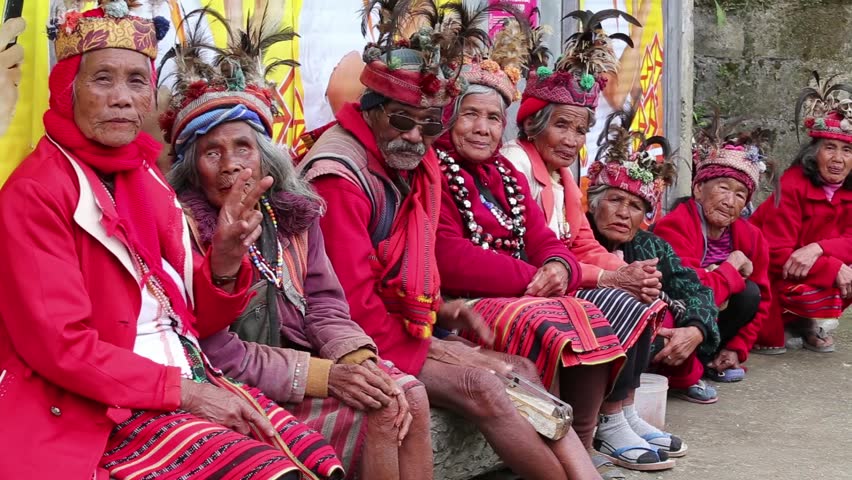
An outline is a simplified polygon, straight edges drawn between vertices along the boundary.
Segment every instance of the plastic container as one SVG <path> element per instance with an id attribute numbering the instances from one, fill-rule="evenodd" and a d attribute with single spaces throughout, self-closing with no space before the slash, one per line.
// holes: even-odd
<path id="1" fill-rule="evenodd" d="M 641 376 L 641 382 L 640 386 L 635 393 L 635 407 L 639 416 L 647 422 L 661 430 L 664 430 L 665 424 L 667 401 L 668 379 L 663 376 L 654 374 L 644 373 Z"/>

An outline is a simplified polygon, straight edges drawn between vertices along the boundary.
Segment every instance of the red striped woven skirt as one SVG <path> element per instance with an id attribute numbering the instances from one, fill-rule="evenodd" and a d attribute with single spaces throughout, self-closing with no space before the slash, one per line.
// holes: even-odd
<path id="1" fill-rule="evenodd" d="M 814 287 L 806 284 L 792 284 L 783 286 L 779 300 L 783 310 L 799 317 L 810 319 L 838 319 L 842 314 L 844 309 L 849 306 L 851 302 L 842 298 L 839 289 L 835 287 L 829 288 Z"/>
<path id="2" fill-rule="evenodd" d="M 347 473 L 346 479 L 356 479 L 360 470 L 360 462 L 363 445 L 366 435 L 367 425 L 365 413 L 351 408 L 334 398 L 307 398 L 299 404 L 287 404 L 287 408 L 298 420 L 319 433 L 328 441 L 341 461 Z M 387 372 L 405 392 L 421 384 L 414 376 L 406 374 L 395 368 L 389 369 L 385 365 L 379 364 L 381 368 Z"/>
<path id="3" fill-rule="evenodd" d="M 495 333 L 494 350 L 525 357 L 534 362 L 545 386 L 552 387 L 558 368 L 580 365 L 592 365 L 618 361 L 623 362 L 625 353 L 612 327 L 599 309 L 589 302 L 572 297 L 541 298 L 528 296 L 519 298 L 489 298 L 473 300 L 469 303 L 475 311 L 480 314 Z M 469 331 L 462 335 L 474 342 L 482 344 L 478 336 Z"/>

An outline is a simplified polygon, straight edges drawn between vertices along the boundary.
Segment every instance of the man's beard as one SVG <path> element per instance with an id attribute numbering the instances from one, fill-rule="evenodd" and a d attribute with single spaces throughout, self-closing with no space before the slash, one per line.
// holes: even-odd
<path id="1" fill-rule="evenodd" d="M 426 152 L 426 147 L 424 143 L 411 143 L 401 138 L 399 138 L 389 142 L 381 149 L 386 162 L 391 168 L 399 170 L 412 170 L 420 164 Z"/>

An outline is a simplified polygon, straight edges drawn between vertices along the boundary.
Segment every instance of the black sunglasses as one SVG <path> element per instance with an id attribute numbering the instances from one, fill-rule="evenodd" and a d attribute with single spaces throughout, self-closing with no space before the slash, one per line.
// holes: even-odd
<path id="1" fill-rule="evenodd" d="M 388 113 L 383 105 L 381 105 L 382 110 L 388 117 L 390 126 L 401 132 L 406 132 L 410 131 L 419 125 L 424 136 L 436 136 L 441 134 L 445 128 L 442 122 L 421 122 L 416 120 L 401 113 Z"/>

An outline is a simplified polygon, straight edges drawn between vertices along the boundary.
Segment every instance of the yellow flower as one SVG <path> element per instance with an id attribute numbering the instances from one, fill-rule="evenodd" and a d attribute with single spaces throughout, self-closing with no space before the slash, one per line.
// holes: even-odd
<path id="1" fill-rule="evenodd" d="M 505 72 L 511 81 L 516 84 L 520 80 L 521 72 L 519 68 L 514 66 L 508 66 L 505 70 Z"/>
<path id="2" fill-rule="evenodd" d="M 485 60 L 481 62 L 480 66 L 483 70 L 494 73 L 500 70 L 500 67 L 498 63 L 492 60 Z"/>

